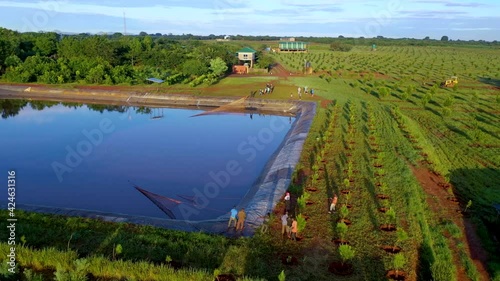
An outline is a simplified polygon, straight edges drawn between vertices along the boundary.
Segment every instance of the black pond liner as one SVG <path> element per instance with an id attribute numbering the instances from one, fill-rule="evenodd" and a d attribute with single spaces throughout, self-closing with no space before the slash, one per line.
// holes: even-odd
<path id="1" fill-rule="evenodd" d="M 272 211 L 280 200 L 290 184 L 293 171 L 300 158 L 301 153 L 316 112 L 316 102 L 265 100 L 250 100 L 249 102 L 257 107 L 265 105 L 266 107 L 279 115 L 287 114 L 291 116 L 295 114 L 295 120 L 280 146 L 267 163 L 260 176 L 250 188 L 247 193 L 237 205 L 238 209 L 245 208 L 247 216 L 243 231 L 227 231 L 227 226 L 229 214 L 210 220 L 194 221 L 129 215 L 117 213 L 111 213 L 80 209 L 59 208 L 22 204 L 18 204 L 17 208 L 27 211 L 49 214 L 90 218 L 111 222 L 128 223 L 144 225 L 150 225 L 158 227 L 183 231 L 199 232 L 199 231 L 230 236 L 251 236 L 263 222 L 263 218 L 267 213 Z M 216 104 L 217 100 L 213 98 L 201 97 L 191 97 L 191 100 L 185 100 L 187 96 L 178 96 L 172 95 L 172 97 L 164 96 L 160 98 L 165 104 L 170 98 L 172 105 L 181 104 L 188 107 L 189 103 L 204 106 L 203 102 Z M 230 102 L 231 98 L 220 98 L 219 106 Z M 8 208 L 5 204 L 0 204 L 0 208 Z"/>

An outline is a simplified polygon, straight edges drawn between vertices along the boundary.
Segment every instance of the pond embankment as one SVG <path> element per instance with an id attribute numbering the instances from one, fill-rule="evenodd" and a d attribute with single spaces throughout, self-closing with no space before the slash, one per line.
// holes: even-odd
<path id="1" fill-rule="evenodd" d="M 280 146 L 268 162 L 257 181 L 251 184 L 247 193 L 237 206 L 246 210 L 247 218 L 243 235 L 252 235 L 257 227 L 261 225 L 265 215 L 273 210 L 284 194 L 290 184 L 293 171 L 300 158 L 303 146 L 308 134 L 316 112 L 316 103 L 299 101 L 275 100 L 235 97 L 221 97 L 201 96 L 182 94 L 169 94 L 137 93 L 126 91 L 79 90 L 71 89 L 55 89 L 40 87 L 0 85 L 0 98 L 9 99 L 48 100 L 52 101 L 137 106 L 141 106 L 207 109 L 207 113 L 230 112 L 250 112 L 295 117 L 290 130 Z M 86 217 L 108 221 L 150 225 L 166 228 L 187 231 L 201 231 L 220 234 L 234 235 L 227 232 L 227 226 L 228 214 L 212 220 L 194 221 L 164 219 L 97 212 L 90 210 L 79 210 L 25 205 L 19 204 L 20 209 L 36 212 L 70 216 Z"/>

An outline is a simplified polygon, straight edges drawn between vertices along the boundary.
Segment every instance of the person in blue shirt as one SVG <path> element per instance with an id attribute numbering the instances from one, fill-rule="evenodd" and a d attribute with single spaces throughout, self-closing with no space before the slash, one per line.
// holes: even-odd
<path id="1" fill-rule="evenodd" d="M 236 218 L 238 211 L 236 210 L 236 206 L 233 206 L 233 207 L 230 212 L 230 216 L 228 224 L 228 230 L 231 226 L 231 223 L 234 222 L 234 227 L 236 227 L 237 222 Z"/>

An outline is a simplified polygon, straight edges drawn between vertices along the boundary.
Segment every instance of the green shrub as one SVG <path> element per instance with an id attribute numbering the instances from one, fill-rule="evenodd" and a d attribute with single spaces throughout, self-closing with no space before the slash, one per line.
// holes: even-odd
<path id="1" fill-rule="evenodd" d="M 355 252 L 353 248 L 349 245 L 340 245 L 339 248 L 339 252 L 341 259 L 342 264 L 344 264 L 354 258 L 355 254 Z"/>
<path id="2" fill-rule="evenodd" d="M 341 218 L 344 219 L 348 216 L 349 212 L 349 211 L 346 205 L 343 205 L 340 209 L 339 213 Z"/>
<path id="3" fill-rule="evenodd" d="M 24 277 L 25 277 L 26 281 L 44 281 L 43 279 L 43 275 L 35 273 L 30 269 L 25 269 L 23 273 Z"/>
<path id="4" fill-rule="evenodd" d="M 305 218 L 304 218 L 302 214 L 299 214 L 297 217 L 297 229 L 298 233 L 301 233 L 305 228 L 307 223 Z"/>
<path id="5" fill-rule="evenodd" d="M 402 253 L 398 253 L 394 255 L 393 261 L 393 265 L 396 272 L 396 275 L 398 275 L 398 271 L 403 269 L 406 263 L 406 261 L 405 257 Z"/>
<path id="6" fill-rule="evenodd" d="M 286 276 L 284 270 L 282 270 L 278 277 L 278 280 L 280 281 L 284 281 L 286 280 Z"/>
<path id="7" fill-rule="evenodd" d="M 339 239 L 344 240 L 345 240 L 346 232 L 347 234 L 348 226 L 343 222 L 339 222 L 338 224 L 337 222 L 336 228 L 337 234 L 338 232 Z"/>

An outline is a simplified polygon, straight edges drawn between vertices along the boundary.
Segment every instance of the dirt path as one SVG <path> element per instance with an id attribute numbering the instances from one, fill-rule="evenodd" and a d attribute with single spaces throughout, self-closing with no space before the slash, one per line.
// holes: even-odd
<path id="1" fill-rule="evenodd" d="M 465 244 L 465 249 L 475 265 L 479 273 L 482 280 L 490 280 L 486 267 L 488 256 L 487 252 L 482 248 L 480 239 L 476 233 L 476 229 L 470 219 L 464 217 L 459 213 L 460 207 L 457 203 L 450 200 L 450 196 L 446 190 L 449 186 L 442 177 L 432 172 L 423 165 L 417 167 L 411 166 L 413 173 L 419 181 L 427 195 L 427 202 L 431 210 L 442 220 L 448 220 L 454 222 L 460 229 L 464 236 L 458 240 Z M 460 260 L 456 243 L 451 243 L 451 247 L 453 251 L 454 261 L 457 266 L 458 272 L 458 280 L 469 280 Z"/>

